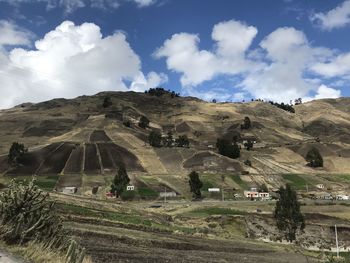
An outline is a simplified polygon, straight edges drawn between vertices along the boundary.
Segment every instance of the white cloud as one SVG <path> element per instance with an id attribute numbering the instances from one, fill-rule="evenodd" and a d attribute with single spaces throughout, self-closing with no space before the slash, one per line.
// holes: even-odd
<path id="1" fill-rule="evenodd" d="M 316 93 L 314 97 L 306 97 L 302 100 L 305 101 L 309 101 L 317 99 L 334 98 L 339 98 L 341 95 L 341 91 L 333 88 L 328 87 L 325 85 L 320 85 L 318 88 Z"/>
<path id="2" fill-rule="evenodd" d="M 336 28 L 340 28 L 350 24 L 350 0 L 345 0 L 342 4 L 331 10 L 326 13 L 317 13 L 310 16 L 310 20 L 314 22 L 322 28 L 322 29 L 327 30 L 331 30 Z"/>
<path id="3" fill-rule="evenodd" d="M 27 46 L 31 44 L 31 40 L 34 36 L 34 34 L 22 28 L 11 22 L 3 20 L 0 20 L 0 47 L 4 45 L 20 45 Z"/>
<path id="4" fill-rule="evenodd" d="M 123 3 L 127 2 L 131 2 L 135 3 L 139 7 L 147 7 L 156 4 L 159 0 L 0 0 L 0 2 L 4 2 L 10 5 L 17 7 L 23 4 L 42 3 L 46 5 L 46 9 L 49 10 L 57 8 L 62 8 L 65 15 L 68 15 L 81 8 L 87 7 L 96 8 L 104 10 L 116 9 Z"/>
<path id="5" fill-rule="evenodd" d="M 160 85 L 168 82 L 168 78 L 166 74 L 162 73 L 158 74 L 152 71 L 153 72 L 148 73 L 146 77 L 145 77 L 143 73 L 141 72 L 135 77 L 133 82 L 131 84 L 130 89 L 137 92 L 141 92 L 151 88 L 157 87 Z"/>
<path id="6" fill-rule="evenodd" d="M 344 53 L 346 54 L 341 54 L 333 58 L 329 61 L 325 62 L 320 62 L 313 65 L 311 69 L 316 73 L 325 77 L 331 78 L 330 77 L 346 76 L 350 77 L 350 53 Z"/>
<path id="7" fill-rule="evenodd" d="M 134 0 L 135 3 L 140 7 L 146 7 L 152 5 L 156 3 L 156 0 Z"/>
<path id="8" fill-rule="evenodd" d="M 319 79 L 305 76 L 316 63 L 322 63 L 334 57 L 333 51 L 326 48 L 312 46 L 303 32 L 291 27 L 278 28 L 263 39 L 257 49 L 250 50 L 251 44 L 257 33 L 257 28 L 232 20 L 214 25 L 212 39 L 216 42 L 213 51 L 199 49 L 199 37 L 193 34 L 183 33 L 176 34 L 166 41 L 155 53 L 156 58 L 165 58 L 168 69 L 181 74 L 181 83 L 189 95 L 198 95 L 202 98 L 207 99 L 215 98 L 224 100 L 231 99 L 243 99 L 243 95 L 250 93 L 252 97 L 287 102 L 296 98 L 305 97 L 322 83 Z M 212 80 L 221 76 L 232 76 L 236 85 L 236 90 L 228 91 L 219 91 L 214 87 L 203 86 L 195 88 L 204 82 Z"/>
<path id="9" fill-rule="evenodd" d="M 16 48 L 7 53 L 0 53 L 0 92 L 8 96 L 0 98 L 0 108 L 9 107 L 25 101 L 35 102 L 60 97 L 70 98 L 83 94 L 91 94 L 107 90 L 129 90 L 124 81 L 133 82 L 131 89 L 141 91 L 142 87 L 146 88 L 158 86 L 165 80 L 165 76 L 151 72 L 146 79 L 141 71 L 141 61 L 129 45 L 124 34 L 119 32 L 103 38 L 98 26 L 92 23 L 85 23 L 79 26 L 69 21 L 65 21 L 54 30 L 48 33 L 41 39 L 35 42 L 35 49 L 31 50 Z"/>
<path id="10" fill-rule="evenodd" d="M 174 34 L 171 38 L 165 41 L 163 45 L 154 54 L 156 58 L 165 57 L 168 69 L 181 73 L 181 82 L 183 86 L 195 86 L 213 78 L 214 77 L 221 74 L 237 74 L 246 71 L 247 69 L 256 66 L 252 62 L 246 59 L 245 53 L 257 33 L 257 29 L 238 21 L 231 20 L 217 24 L 213 27 L 212 37 L 216 44 L 214 51 L 200 50 L 198 46 L 200 41 L 197 35 L 185 33 Z"/>

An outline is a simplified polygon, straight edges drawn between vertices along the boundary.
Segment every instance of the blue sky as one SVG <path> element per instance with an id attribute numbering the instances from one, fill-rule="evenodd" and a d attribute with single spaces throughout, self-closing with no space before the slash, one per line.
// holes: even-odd
<path id="1" fill-rule="evenodd" d="M 207 100 L 215 98 L 221 101 L 238 101 L 259 98 L 288 102 L 300 97 L 306 100 L 331 97 L 349 96 L 350 68 L 350 0 L 247 0 L 243 1 L 221 0 L 217 1 L 211 0 L 0 0 L 0 92 L 7 95 L 0 97 L 0 109 L 29 101 L 36 102 L 57 97 L 69 98 L 85 94 L 89 95 L 104 90 L 128 90 L 141 91 L 159 85 L 186 95 L 197 96 Z"/>

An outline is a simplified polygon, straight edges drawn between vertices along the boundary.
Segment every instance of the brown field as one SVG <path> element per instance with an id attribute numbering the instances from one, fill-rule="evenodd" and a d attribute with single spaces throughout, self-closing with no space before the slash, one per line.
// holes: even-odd
<path id="1" fill-rule="evenodd" d="M 84 172 L 87 174 L 100 173 L 101 168 L 97 154 L 96 144 L 86 144 L 85 147 L 85 157 Z"/>

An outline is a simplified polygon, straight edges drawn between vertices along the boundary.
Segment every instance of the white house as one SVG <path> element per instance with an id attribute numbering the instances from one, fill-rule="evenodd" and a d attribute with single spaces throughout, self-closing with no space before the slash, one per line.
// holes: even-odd
<path id="1" fill-rule="evenodd" d="M 134 191 L 135 187 L 132 185 L 128 185 L 126 190 L 129 191 Z"/>
<path id="2" fill-rule="evenodd" d="M 338 200 L 344 201 L 348 201 L 349 200 L 349 196 L 345 195 L 337 195 L 336 198 Z"/>
<path id="3" fill-rule="evenodd" d="M 208 192 L 220 192 L 220 188 L 208 188 Z"/>
<path id="4" fill-rule="evenodd" d="M 254 198 L 252 199 L 260 198 L 265 200 L 270 198 L 270 194 L 267 192 L 261 192 L 255 191 L 249 190 L 251 191 L 244 191 L 244 196 L 247 198 L 251 198 L 249 199 Z M 253 188 L 251 189 L 255 189 L 257 188 Z"/>
<path id="5" fill-rule="evenodd" d="M 318 184 L 317 183 L 316 188 L 320 189 L 324 189 L 325 188 L 324 184 Z"/>
<path id="6" fill-rule="evenodd" d="M 77 191 L 77 187 L 64 187 L 62 191 L 64 194 L 75 194 Z"/>

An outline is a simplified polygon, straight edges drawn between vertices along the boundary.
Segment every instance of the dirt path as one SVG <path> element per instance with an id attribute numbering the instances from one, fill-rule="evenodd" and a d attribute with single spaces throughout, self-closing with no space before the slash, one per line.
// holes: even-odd
<path id="1" fill-rule="evenodd" d="M 13 256 L 8 253 L 1 250 L 0 251 L 0 263 L 24 263 L 26 262 Z"/>

